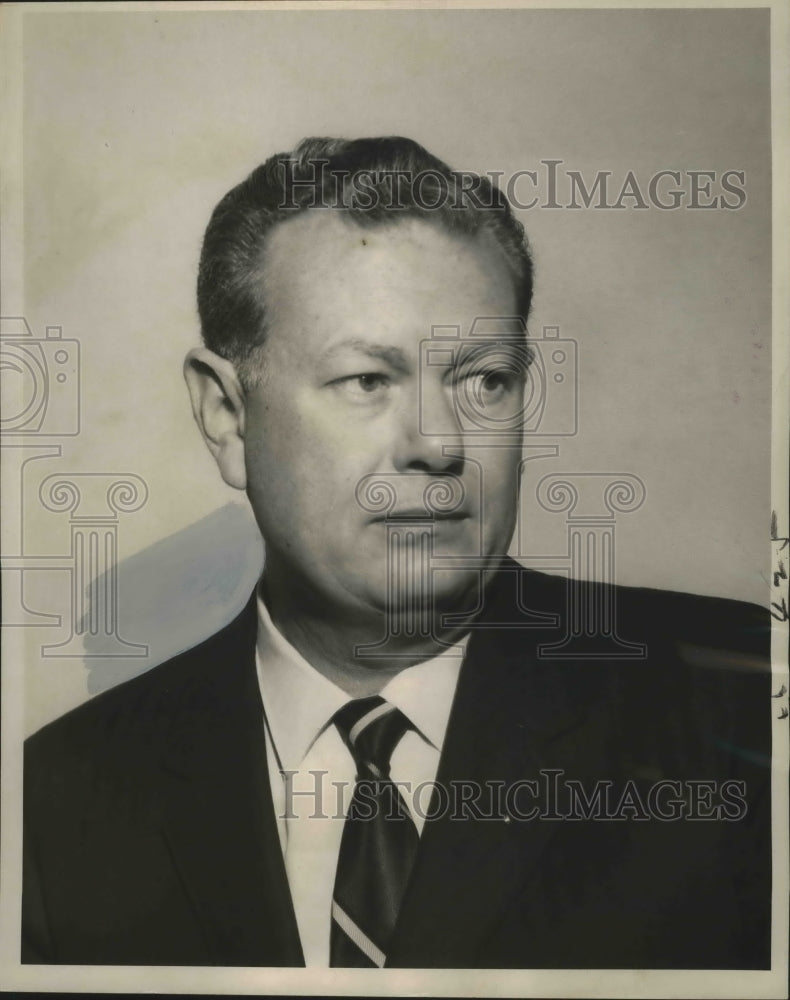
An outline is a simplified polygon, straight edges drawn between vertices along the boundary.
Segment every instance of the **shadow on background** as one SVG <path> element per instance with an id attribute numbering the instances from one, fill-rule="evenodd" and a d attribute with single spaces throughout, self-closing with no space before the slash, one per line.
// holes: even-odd
<path id="1" fill-rule="evenodd" d="M 84 638 L 88 691 L 97 694 L 145 671 L 210 636 L 233 618 L 244 606 L 261 573 L 263 561 L 263 547 L 251 509 L 231 502 L 197 522 L 121 562 L 114 568 L 117 575 L 119 633 L 124 640 L 148 645 L 148 656 L 102 656 L 100 638 L 90 635 L 85 616 L 80 623 Z M 105 587 L 106 573 L 93 580 L 90 587 Z"/>

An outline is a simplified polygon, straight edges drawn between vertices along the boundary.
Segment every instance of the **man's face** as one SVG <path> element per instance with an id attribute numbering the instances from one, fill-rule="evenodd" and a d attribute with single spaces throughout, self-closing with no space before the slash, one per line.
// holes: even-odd
<path id="1" fill-rule="evenodd" d="M 521 452 L 519 434 L 480 436 L 459 419 L 458 398 L 475 399 L 496 422 L 520 412 L 523 390 L 522 353 L 510 342 L 476 347 L 468 336 L 475 317 L 512 317 L 516 310 L 515 290 L 501 251 L 488 241 L 458 238 L 417 219 L 364 230 L 331 211 L 305 212 L 274 229 L 268 242 L 262 277 L 268 324 L 261 380 L 247 396 L 245 442 L 248 493 L 267 546 L 267 584 L 276 588 L 278 579 L 306 589 L 330 605 L 353 613 L 388 607 L 388 514 L 409 518 L 426 511 L 425 487 L 447 484 L 464 497 L 455 512 L 419 527 L 400 551 L 401 573 L 419 557 L 420 536 L 432 532 L 434 557 L 494 556 L 506 553 L 515 525 Z M 479 575 L 474 565 L 434 575 L 435 598 L 442 605 L 473 590 Z M 437 324 L 462 328 L 456 349 L 438 354 L 439 362 L 427 364 L 426 342 Z M 375 481 L 387 482 L 392 502 L 376 509 Z"/>

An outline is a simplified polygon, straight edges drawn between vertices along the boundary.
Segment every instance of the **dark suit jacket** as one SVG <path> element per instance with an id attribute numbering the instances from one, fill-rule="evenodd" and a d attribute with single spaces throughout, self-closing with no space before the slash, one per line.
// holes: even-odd
<path id="1" fill-rule="evenodd" d="M 561 641 L 567 618 L 566 581 L 507 565 L 488 592 L 464 660 L 437 777 L 447 788 L 458 782 L 557 781 L 558 802 L 543 805 L 554 818 L 510 820 L 447 813 L 427 822 L 387 963 L 398 967 L 607 968 L 764 968 L 770 966 L 770 676 L 768 672 L 768 615 L 757 607 L 687 595 L 619 588 L 616 593 L 619 634 L 647 646 L 645 658 L 621 658 L 602 640 L 597 657 L 554 657 L 543 646 Z M 256 614 L 253 600 L 237 620 L 201 645 L 91 701 L 41 730 L 27 742 L 23 961 L 47 963 L 296 966 L 303 961 L 272 808 L 254 656 Z M 631 788 L 630 808 L 615 810 L 612 817 L 568 818 L 567 782 L 575 779 L 593 800 L 596 782 L 609 782 L 615 799 Z M 658 780 L 672 780 L 695 820 L 641 817 L 632 789 L 644 805 Z M 745 817 L 731 807 L 718 819 L 698 818 L 722 801 L 721 782 L 742 781 Z M 601 588 L 580 584 L 576 596 L 598 601 Z M 522 813 L 533 799 L 514 799 Z"/>

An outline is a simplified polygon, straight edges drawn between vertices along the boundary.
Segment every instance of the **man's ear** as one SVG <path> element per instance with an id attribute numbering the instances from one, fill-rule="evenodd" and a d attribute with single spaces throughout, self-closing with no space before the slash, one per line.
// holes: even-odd
<path id="1" fill-rule="evenodd" d="M 215 459 L 225 483 L 243 491 L 246 487 L 246 470 L 244 449 L 245 405 L 244 392 L 234 366 L 228 361 L 206 348 L 194 348 L 187 354 L 184 364 L 184 375 L 190 395 L 194 417 L 210 451 Z"/>

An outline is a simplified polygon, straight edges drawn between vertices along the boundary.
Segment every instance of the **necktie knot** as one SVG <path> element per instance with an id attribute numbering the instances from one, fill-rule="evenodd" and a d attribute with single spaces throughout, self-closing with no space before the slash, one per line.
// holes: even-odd
<path id="1" fill-rule="evenodd" d="M 401 711 L 378 695 L 349 702 L 334 715 L 334 722 L 355 762 L 359 778 L 385 779 L 389 776 L 391 755 L 401 738 L 412 725 Z"/>

